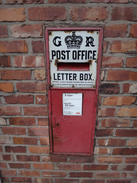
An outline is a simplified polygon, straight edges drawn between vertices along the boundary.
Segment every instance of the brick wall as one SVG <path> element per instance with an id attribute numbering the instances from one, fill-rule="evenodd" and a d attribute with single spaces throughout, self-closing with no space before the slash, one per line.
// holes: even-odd
<path id="1" fill-rule="evenodd" d="M 1 172 L 4 182 L 55 183 L 137 183 L 137 110 L 136 106 L 137 88 L 137 71 L 136 73 L 137 62 L 137 0 L 0 0 L 0 75 L 1 79 L 0 84 L 0 89 L 1 93 L 0 98 L 0 123 L 1 127 L 0 134 L 0 161 Z M 46 27 L 51 27 L 67 27 L 100 27 L 104 28 L 103 47 L 102 64 L 100 76 L 100 81 L 98 107 L 98 115 L 95 135 L 94 156 L 73 156 L 49 155 L 50 148 L 49 144 L 48 125 L 46 78 L 45 49 L 44 31 Z"/>

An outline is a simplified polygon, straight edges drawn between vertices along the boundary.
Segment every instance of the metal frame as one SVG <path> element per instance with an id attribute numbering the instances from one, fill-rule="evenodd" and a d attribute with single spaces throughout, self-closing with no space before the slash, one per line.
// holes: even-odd
<path id="1" fill-rule="evenodd" d="M 48 102 L 49 120 L 49 126 L 50 144 L 50 153 L 55 154 L 73 155 L 92 155 L 93 153 L 94 134 L 95 128 L 95 122 L 93 128 L 93 132 L 91 135 L 92 141 L 93 143 L 91 143 L 91 152 L 90 154 L 82 153 L 83 154 L 79 153 L 54 153 L 53 147 L 52 130 L 51 118 L 52 114 L 51 107 L 51 90 L 74 90 L 73 88 L 50 88 L 50 72 L 49 55 L 49 36 L 48 32 L 51 31 L 86 31 L 99 31 L 99 38 L 98 53 L 97 70 L 96 87 L 97 88 L 75 88 L 75 90 L 89 90 L 95 91 L 96 95 L 95 100 L 95 104 L 93 112 L 93 120 L 96 121 L 96 113 L 97 107 L 98 91 L 99 87 L 100 73 L 101 59 L 102 47 L 103 33 L 103 29 L 101 28 L 91 28 L 87 27 L 83 28 L 84 27 L 68 28 L 54 28 L 50 27 L 52 28 L 46 28 L 45 32 L 46 42 L 46 55 L 47 71 L 48 91 Z"/>

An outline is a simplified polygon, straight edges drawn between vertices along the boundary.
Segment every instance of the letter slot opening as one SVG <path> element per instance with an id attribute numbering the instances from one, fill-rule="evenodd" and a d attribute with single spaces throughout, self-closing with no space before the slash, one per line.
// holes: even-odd
<path id="1" fill-rule="evenodd" d="M 68 63 L 58 62 L 57 65 L 57 70 L 62 71 L 89 71 L 90 67 L 90 63 Z"/>

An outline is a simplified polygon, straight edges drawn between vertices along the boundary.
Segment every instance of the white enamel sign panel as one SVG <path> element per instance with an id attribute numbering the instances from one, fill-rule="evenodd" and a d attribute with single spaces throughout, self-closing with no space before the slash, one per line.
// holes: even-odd
<path id="1" fill-rule="evenodd" d="M 63 93 L 63 115 L 76 116 L 81 116 L 82 114 L 82 93 Z"/>
<path id="2" fill-rule="evenodd" d="M 49 34 L 49 49 L 50 69 L 51 87 L 58 88 L 92 88 L 96 87 L 97 62 L 98 51 L 99 43 L 99 31 L 88 31 L 84 30 L 78 31 L 67 31 L 61 30 L 59 31 L 50 31 Z M 61 65 L 61 70 L 60 68 Z"/>

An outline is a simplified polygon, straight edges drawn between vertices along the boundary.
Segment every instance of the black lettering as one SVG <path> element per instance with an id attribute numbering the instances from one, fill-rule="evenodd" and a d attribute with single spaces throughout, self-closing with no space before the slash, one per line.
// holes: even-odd
<path id="1" fill-rule="evenodd" d="M 89 74 L 89 80 L 92 80 L 92 74 Z"/>
<path id="2" fill-rule="evenodd" d="M 91 57 L 92 54 L 92 51 L 88 51 L 88 59 L 92 59 L 92 55 Z"/>
<path id="3" fill-rule="evenodd" d="M 61 40 L 60 42 L 61 37 L 57 36 L 53 39 L 53 44 L 57 47 L 61 46 Z M 58 38 L 58 42 L 57 40 Z"/>
<path id="4" fill-rule="evenodd" d="M 77 76 L 74 72 L 73 74 L 73 80 L 78 80 L 76 78 Z"/>
<path id="5" fill-rule="evenodd" d="M 72 57 L 74 61 L 75 60 L 77 59 L 77 54 L 75 53 L 78 53 L 74 50 L 72 53 Z"/>
<path id="6" fill-rule="evenodd" d="M 84 76 L 84 80 L 88 80 L 88 74 L 85 74 Z"/>
<path id="7" fill-rule="evenodd" d="M 64 73 L 60 73 L 62 77 L 62 80 L 64 80 Z"/>
<path id="8" fill-rule="evenodd" d="M 53 73 L 53 76 L 54 80 L 58 80 L 55 78 L 55 73 Z"/>
<path id="9" fill-rule="evenodd" d="M 60 73 L 57 73 L 57 79 L 60 80 L 61 80 L 60 75 Z"/>
<path id="10" fill-rule="evenodd" d="M 65 59 L 65 51 L 63 49 L 61 52 L 62 57 L 61 55 L 61 59 L 63 60 Z"/>
<path id="11" fill-rule="evenodd" d="M 69 73 L 69 80 L 72 80 L 72 73 Z"/>
<path id="12" fill-rule="evenodd" d="M 57 51 L 56 54 L 57 52 L 56 58 L 59 59 L 60 59 L 60 55 L 61 57 L 60 52 L 58 49 Z"/>
<path id="13" fill-rule="evenodd" d="M 56 53 L 53 49 L 52 52 L 52 59 L 54 59 L 54 57 L 56 54 Z"/>
<path id="14" fill-rule="evenodd" d="M 96 60 L 96 50 L 94 50 L 93 53 L 93 59 Z"/>
<path id="15" fill-rule="evenodd" d="M 83 75 L 84 74 L 80 73 L 80 80 L 83 80 Z"/>
<path id="16" fill-rule="evenodd" d="M 78 59 L 77 57 L 78 61 L 80 56 L 81 56 L 81 52 L 82 51 L 78 50 Z"/>
<path id="17" fill-rule="evenodd" d="M 96 45 L 93 45 L 94 38 L 92 37 L 86 37 L 86 45 L 84 46 L 89 47 L 90 46 L 94 47 Z"/>
<path id="18" fill-rule="evenodd" d="M 69 59 L 69 56 L 70 50 L 66 50 L 67 54 L 67 59 Z"/>

